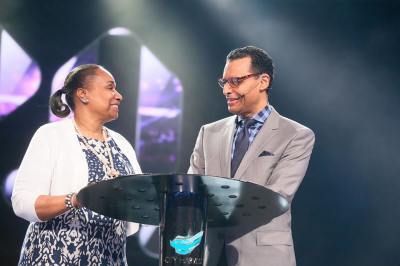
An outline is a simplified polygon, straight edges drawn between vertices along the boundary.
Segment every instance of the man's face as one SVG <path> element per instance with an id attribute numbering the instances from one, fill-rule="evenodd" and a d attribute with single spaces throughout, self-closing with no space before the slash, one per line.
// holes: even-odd
<path id="1" fill-rule="evenodd" d="M 258 75 L 250 75 L 253 74 L 258 74 L 253 72 L 251 65 L 251 57 L 246 57 L 244 58 L 231 60 L 226 63 L 223 74 L 223 80 L 227 81 L 223 87 L 223 93 L 226 98 L 229 112 L 246 117 L 252 117 L 263 109 L 267 105 L 268 101 L 267 93 L 265 91 L 269 84 L 269 78 L 268 74 L 262 73 Z M 232 78 L 240 78 L 243 77 L 242 79 L 238 79 L 238 84 L 234 84 L 228 80 Z"/>

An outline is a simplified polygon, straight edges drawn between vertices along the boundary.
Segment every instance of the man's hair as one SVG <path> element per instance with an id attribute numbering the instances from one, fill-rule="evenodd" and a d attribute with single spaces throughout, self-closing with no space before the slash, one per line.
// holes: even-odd
<path id="1" fill-rule="evenodd" d="M 251 57 L 251 62 L 252 70 L 256 73 L 266 73 L 270 76 L 270 80 L 268 88 L 271 88 L 273 82 L 274 76 L 274 68 L 273 61 L 269 54 L 264 50 L 260 48 L 253 46 L 246 46 L 241 48 L 237 48 L 231 51 L 227 56 L 226 60 L 231 61 L 237 59 L 241 59 L 247 57 Z"/>

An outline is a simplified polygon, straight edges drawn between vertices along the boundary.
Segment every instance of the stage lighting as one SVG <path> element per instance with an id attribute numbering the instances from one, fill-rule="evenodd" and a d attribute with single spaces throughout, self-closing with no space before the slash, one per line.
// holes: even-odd
<path id="1" fill-rule="evenodd" d="M 41 81 L 41 73 L 38 66 L 34 61 L 16 42 L 8 33 L 7 31 L 0 26 L 0 119 L 6 116 L 12 112 L 34 95 L 38 89 Z"/>

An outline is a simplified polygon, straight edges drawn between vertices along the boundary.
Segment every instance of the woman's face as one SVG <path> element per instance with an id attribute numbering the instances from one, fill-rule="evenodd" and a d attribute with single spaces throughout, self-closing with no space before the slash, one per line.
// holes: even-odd
<path id="1" fill-rule="evenodd" d="M 98 119 L 104 123 L 114 120 L 118 118 L 119 108 L 120 103 L 123 97 L 116 89 L 116 85 L 115 81 L 113 77 L 108 71 L 103 68 L 98 68 L 96 74 L 88 77 L 85 82 L 85 91 L 88 102 L 86 106 L 92 115 L 94 115 L 94 119 Z"/>

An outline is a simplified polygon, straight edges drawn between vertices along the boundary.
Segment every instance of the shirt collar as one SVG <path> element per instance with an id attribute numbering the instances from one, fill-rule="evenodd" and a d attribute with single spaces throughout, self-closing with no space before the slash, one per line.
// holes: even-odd
<path id="1" fill-rule="evenodd" d="M 267 119 L 271 113 L 272 111 L 271 107 L 268 105 L 264 108 L 258 113 L 251 118 L 252 119 L 256 120 L 256 123 L 264 124 Z M 242 124 L 245 119 L 244 117 L 238 115 L 235 120 L 236 124 L 238 126 Z"/>

